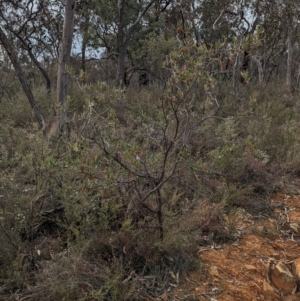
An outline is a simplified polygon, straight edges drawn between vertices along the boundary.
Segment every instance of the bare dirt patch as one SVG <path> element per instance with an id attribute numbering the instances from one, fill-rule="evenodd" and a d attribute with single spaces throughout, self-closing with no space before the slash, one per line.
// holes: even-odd
<path id="1" fill-rule="evenodd" d="M 283 300 L 287 301 L 300 300 L 299 292 L 299 287 L 289 294 L 284 294 L 282 290 L 277 288 L 270 278 L 270 271 L 277 263 L 281 262 L 291 271 L 297 285 L 299 279 L 295 275 L 294 261 L 300 258 L 300 236 L 299 232 L 300 216 L 300 196 L 296 195 L 279 194 L 270 198 L 270 205 L 275 207 L 275 217 L 247 218 L 243 217 L 238 220 L 238 225 L 239 237 L 236 242 L 218 247 L 218 246 L 203 247 L 199 248 L 199 258 L 201 266 L 200 271 L 189 273 L 185 281 L 177 287 L 171 300 L 184 300 L 188 301 L 193 300 L 232 301 L 243 300 L 247 301 L 264 300 Z"/>

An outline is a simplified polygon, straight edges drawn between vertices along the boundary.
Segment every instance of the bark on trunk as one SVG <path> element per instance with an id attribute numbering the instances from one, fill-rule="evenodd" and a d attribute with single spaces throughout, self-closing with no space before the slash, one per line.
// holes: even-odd
<path id="1" fill-rule="evenodd" d="M 263 84 L 264 78 L 264 69 L 261 57 L 260 59 L 257 60 L 258 74 L 259 84 Z"/>
<path id="2" fill-rule="evenodd" d="M 297 78 L 297 82 L 296 87 L 299 88 L 300 80 L 300 66 L 299 64 Z"/>
<path id="3" fill-rule="evenodd" d="M 118 60 L 117 75 L 117 86 L 121 88 L 123 88 L 125 85 L 125 80 L 124 82 L 125 74 L 125 69 L 124 71 L 125 64 L 126 50 L 123 44 L 119 48 L 119 56 Z"/>
<path id="4" fill-rule="evenodd" d="M 81 51 L 82 49 L 81 58 L 81 68 L 84 74 L 85 74 L 86 70 L 86 43 L 85 39 L 83 39 L 82 44 Z"/>
<path id="5" fill-rule="evenodd" d="M 65 16 L 63 28 L 63 32 L 60 50 L 59 57 L 58 67 L 57 86 L 57 97 L 59 105 L 58 117 L 59 129 L 60 132 L 63 133 L 66 131 L 65 125 L 67 116 L 67 109 L 66 98 L 68 90 L 68 74 L 65 66 L 69 63 L 72 43 L 74 22 L 75 0 L 66 0 L 65 12 Z"/>
<path id="6" fill-rule="evenodd" d="M 287 42 L 288 49 L 287 66 L 287 75 L 286 80 L 287 88 L 288 92 L 292 92 L 292 85 L 291 81 L 292 75 L 292 44 L 291 29 L 289 29 L 288 36 L 288 44 Z"/>
<path id="7" fill-rule="evenodd" d="M 83 36 L 82 40 L 81 51 L 81 68 L 85 77 L 86 67 L 86 51 L 88 39 L 88 32 L 90 20 L 89 15 L 89 13 L 87 9 L 84 9 L 83 14 L 84 21 L 83 28 L 82 36 Z"/>
<path id="8" fill-rule="evenodd" d="M 240 55 L 238 52 L 236 55 L 235 61 L 233 67 L 232 85 L 233 89 L 234 95 L 237 96 L 239 91 L 239 86 L 240 68 Z"/>
<path id="9" fill-rule="evenodd" d="M 124 23 L 123 25 L 124 19 L 124 10 L 125 6 L 124 4 L 124 0 L 118 0 L 118 6 L 119 18 L 118 22 L 117 43 L 118 50 L 119 58 L 118 56 L 117 76 L 117 86 L 121 88 L 125 87 L 124 86 L 124 68 L 126 52 L 125 46 L 124 35 Z"/>
<path id="10" fill-rule="evenodd" d="M 25 41 L 18 33 L 14 32 L 15 36 L 19 39 L 26 49 L 30 57 L 33 62 L 37 67 L 40 71 L 44 77 L 46 82 L 46 86 L 48 94 L 50 94 L 51 88 L 51 81 L 46 71 L 41 65 L 34 55 L 33 55 L 32 51 L 28 46 Z"/>
<path id="11" fill-rule="evenodd" d="M 137 26 L 142 18 L 155 1 L 156 0 L 151 0 L 144 8 L 135 21 L 130 27 L 126 35 L 125 36 L 124 29 L 124 21 L 125 5 L 124 0 L 118 0 L 118 5 L 119 17 L 118 21 L 117 44 L 118 52 L 119 58 L 118 56 L 117 77 L 117 86 L 123 88 L 125 83 L 124 79 L 125 71 L 124 72 L 126 54 L 129 43 L 134 32 Z"/>
<path id="12" fill-rule="evenodd" d="M 41 65 L 35 57 L 30 49 L 28 49 L 28 51 L 29 55 L 33 62 L 38 68 L 44 77 L 46 84 L 47 93 L 50 94 L 51 90 L 51 81 L 46 71 Z"/>
<path id="13" fill-rule="evenodd" d="M 40 126 L 40 127 L 45 128 L 45 124 L 44 119 L 40 110 L 39 109 L 29 84 L 28 83 L 25 75 L 22 69 L 17 55 L 14 49 L 13 45 L 7 37 L 5 33 L 0 26 L 0 40 L 4 47 L 8 55 L 17 75 L 24 91 L 31 106 L 34 112 L 34 114 Z"/>

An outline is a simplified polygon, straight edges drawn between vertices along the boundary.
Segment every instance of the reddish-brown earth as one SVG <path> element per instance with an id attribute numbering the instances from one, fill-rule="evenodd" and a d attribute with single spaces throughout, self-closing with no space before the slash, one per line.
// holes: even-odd
<path id="1" fill-rule="evenodd" d="M 294 261 L 300 258 L 300 196 L 292 194 L 279 194 L 270 198 L 270 203 L 275 209 L 274 217 L 264 216 L 253 218 L 242 211 L 237 221 L 237 229 L 239 238 L 236 242 L 220 246 L 199 247 L 199 261 L 201 266 L 198 271 L 188 273 L 180 282 L 173 293 L 161 295 L 161 300 L 183 300 L 187 301 L 196 300 L 227 301 L 235 301 L 242 300 L 246 301 L 267 300 L 283 300 L 287 301 L 300 300 L 299 288 L 288 294 L 283 294 L 274 284 L 270 278 L 269 270 L 279 262 L 283 262 L 294 275 L 295 273 Z M 295 276 L 295 281 L 300 280 Z"/>

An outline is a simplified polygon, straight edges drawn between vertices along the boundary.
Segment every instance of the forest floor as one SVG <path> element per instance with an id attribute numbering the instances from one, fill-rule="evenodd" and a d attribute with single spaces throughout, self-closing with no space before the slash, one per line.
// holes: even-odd
<path id="1" fill-rule="evenodd" d="M 296 182 L 292 184 L 284 184 L 282 193 L 270 196 L 270 205 L 274 207 L 275 216 L 260 216 L 254 217 L 242 215 L 238 222 L 237 230 L 239 238 L 234 242 L 220 246 L 214 245 L 199 248 L 200 272 L 189 272 L 179 283 L 171 295 L 165 294 L 161 296 L 161 300 L 182 300 L 186 301 L 197 300 L 224 301 L 233 301 L 242 300 L 246 301 L 263 300 L 277 300 L 292 301 L 300 300 L 299 285 L 299 278 L 295 276 L 295 261 L 300 258 L 300 196 L 297 188 L 300 184 Z M 276 287 L 270 278 L 270 273 L 279 262 L 283 263 L 293 275 L 296 286 L 292 292 L 284 294 L 282 289 Z"/>

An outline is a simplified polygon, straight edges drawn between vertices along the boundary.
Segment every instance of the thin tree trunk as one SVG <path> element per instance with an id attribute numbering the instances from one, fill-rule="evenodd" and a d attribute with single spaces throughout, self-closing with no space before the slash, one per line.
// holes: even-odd
<path id="1" fill-rule="evenodd" d="M 130 27 L 126 35 L 125 36 L 124 29 L 124 21 L 125 5 L 124 0 L 118 0 L 118 9 L 119 15 L 118 24 L 117 41 L 117 45 L 119 57 L 118 56 L 117 77 L 117 86 L 123 88 L 125 83 L 124 78 L 125 73 L 124 69 L 125 65 L 125 60 L 128 46 L 132 36 L 137 26 L 142 18 L 155 1 L 156 0 L 151 0 L 144 8 L 135 21 Z"/>
<path id="2" fill-rule="evenodd" d="M 82 37 L 81 54 L 81 68 L 85 77 L 86 67 L 86 51 L 88 39 L 88 32 L 90 20 L 89 15 L 88 9 L 85 9 L 84 7 L 83 16 L 84 20 L 82 36 L 83 38 Z"/>
<path id="3" fill-rule="evenodd" d="M 118 22 L 117 43 L 118 50 L 119 58 L 118 56 L 117 75 L 117 86 L 121 88 L 123 88 L 124 84 L 124 68 L 126 52 L 125 46 L 124 35 L 124 23 L 123 25 L 124 19 L 124 15 L 125 5 L 124 0 L 118 0 L 118 7 L 119 17 Z"/>
<path id="4" fill-rule="evenodd" d="M 162 198 L 161 194 L 160 189 L 157 189 L 157 216 L 159 228 L 160 239 L 163 241 L 164 237 L 163 218 L 162 205 Z"/>
<path id="5" fill-rule="evenodd" d="M 262 60 L 260 57 L 259 59 L 257 59 L 258 74 L 259 84 L 261 85 L 263 83 L 264 79 L 264 70 Z"/>
<path id="6" fill-rule="evenodd" d="M 121 88 L 123 88 L 125 84 L 125 69 L 124 71 L 125 64 L 126 50 L 123 44 L 119 48 L 118 66 L 117 69 L 117 86 Z"/>
<path id="7" fill-rule="evenodd" d="M 46 86 L 48 94 L 50 94 L 51 88 L 51 81 L 46 71 L 41 65 L 34 55 L 33 55 L 32 51 L 27 45 L 25 41 L 18 33 L 14 32 L 13 32 L 18 39 L 19 39 L 26 49 L 30 57 L 33 62 L 37 67 L 40 71 L 44 77 L 46 82 Z"/>
<path id="8" fill-rule="evenodd" d="M 40 110 L 39 109 L 29 84 L 28 83 L 25 75 L 22 69 L 17 55 L 12 44 L 0 26 L 0 40 L 4 47 L 8 55 L 17 75 L 24 91 L 31 106 L 34 112 L 34 114 L 39 124 L 42 128 L 45 128 L 45 124 L 44 119 Z"/>
<path id="9" fill-rule="evenodd" d="M 29 55 L 33 62 L 38 68 L 44 77 L 46 84 L 47 93 L 50 94 L 51 90 L 51 81 L 46 71 L 41 65 L 33 54 L 31 50 L 29 48 L 28 51 Z"/>
<path id="10" fill-rule="evenodd" d="M 234 95 L 237 96 L 239 91 L 239 85 L 240 67 L 240 55 L 238 52 L 236 55 L 235 61 L 233 67 L 232 85 L 233 89 Z"/>
<path id="11" fill-rule="evenodd" d="M 58 120 L 59 126 L 59 130 L 61 133 L 65 132 L 65 124 L 67 116 L 67 107 L 66 98 L 68 90 L 68 73 L 66 67 L 70 60 L 71 49 L 72 43 L 74 23 L 75 4 L 75 0 L 66 0 L 65 11 L 65 16 L 63 28 L 63 32 L 61 44 L 60 49 L 58 66 L 57 87 L 57 97 L 59 105 Z"/>
<path id="12" fill-rule="evenodd" d="M 81 50 L 82 50 L 81 57 L 81 68 L 83 72 L 84 76 L 85 75 L 86 69 L 86 42 L 84 38 L 83 38 Z"/>
<path id="13" fill-rule="evenodd" d="M 289 29 L 288 34 L 288 41 L 287 45 L 288 49 L 287 66 L 287 72 L 286 83 L 288 92 L 292 92 L 292 85 L 291 81 L 292 75 L 292 44 L 291 29 Z"/>
<path id="14" fill-rule="evenodd" d="M 297 80 L 297 82 L 296 87 L 299 88 L 300 80 L 300 64 L 298 67 Z"/>

